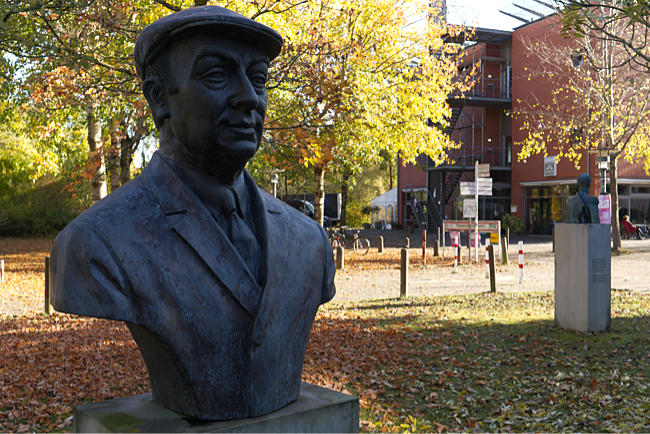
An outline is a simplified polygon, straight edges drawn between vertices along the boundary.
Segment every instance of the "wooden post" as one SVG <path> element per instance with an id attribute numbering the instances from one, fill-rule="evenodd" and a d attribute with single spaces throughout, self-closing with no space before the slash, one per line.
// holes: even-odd
<path id="1" fill-rule="evenodd" d="M 408 269 L 409 263 L 408 248 L 401 248 L 400 275 L 400 297 L 407 297 L 408 275 Z"/>
<path id="2" fill-rule="evenodd" d="M 384 247 L 384 240 L 383 236 L 379 236 L 378 243 L 378 253 L 383 253 Z"/>
<path id="3" fill-rule="evenodd" d="M 336 269 L 340 270 L 344 269 L 344 250 L 342 246 L 338 245 L 336 249 Z"/>
<path id="4" fill-rule="evenodd" d="M 490 288 L 490 292 L 496 292 L 495 270 L 494 251 L 494 246 L 495 245 L 491 244 L 488 246 L 489 262 L 489 266 Z"/>
<path id="5" fill-rule="evenodd" d="M 426 265 L 426 250 L 427 238 L 426 229 L 422 229 L 422 264 L 425 265 Z"/>
<path id="6" fill-rule="evenodd" d="M 433 255 L 434 257 L 438 257 L 439 255 L 439 241 L 440 240 L 436 239 L 433 245 Z"/>
<path id="7" fill-rule="evenodd" d="M 405 237 L 404 242 L 404 247 L 407 249 L 411 248 L 410 247 L 410 241 L 409 237 Z"/>
<path id="8" fill-rule="evenodd" d="M 456 247 L 457 251 L 458 263 L 461 264 L 462 264 L 462 252 L 460 240 L 460 236 L 459 238 L 459 241 Z"/>
<path id="9" fill-rule="evenodd" d="M 504 265 L 508 265 L 508 242 L 506 237 L 503 237 L 501 240 L 502 261 L 503 266 Z"/>
<path id="10" fill-rule="evenodd" d="M 510 229 L 508 228 L 506 228 L 506 235 L 508 246 L 510 245 Z"/>
<path id="11" fill-rule="evenodd" d="M 44 304 L 44 313 L 49 316 L 51 312 L 49 300 L 50 296 L 49 294 L 50 290 L 49 283 L 49 267 L 50 257 L 46 255 L 45 260 L 45 269 Z"/>

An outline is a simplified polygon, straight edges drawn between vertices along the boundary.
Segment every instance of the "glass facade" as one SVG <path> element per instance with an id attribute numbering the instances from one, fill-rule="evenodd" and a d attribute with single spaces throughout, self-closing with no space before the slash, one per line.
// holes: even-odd
<path id="1" fill-rule="evenodd" d="M 526 232 L 534 234 L 551 234 L 554 222 L 562 222 L 566 213 L 568 197 L 576 193 L 578 187 L 574 184 L 568 185 L 535 186 L 525 188 L 525 201 L 526 211 L 525 216 Z"/>
<path id="2" fill-rule="evenodd" d="M 644 185 L 618 185 L 619 199 L 619 221 L 625 215 L 629 216 L 631 222 L 635 224 L 648 224 L 650 221 L 650 186 Z"/>

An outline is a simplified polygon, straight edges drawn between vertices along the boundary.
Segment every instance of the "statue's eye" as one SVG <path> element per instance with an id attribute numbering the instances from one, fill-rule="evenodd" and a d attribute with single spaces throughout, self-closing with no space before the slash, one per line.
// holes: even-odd
<path id="1" fill-rule="evenodd" d="M 224 70 L 220 68 L 213 68 L 208 71 L 202 75 L 202 79 L 208 86 L 213 87 L 222 87 L 226 84 L 227 76 Z"/>
<path id="2" fill-rule="evenodd" d="M 263 91 L 265 88 L 266 80 L 267 78 L 265 73 L 261 72 L 255 72 L 248 75 L 251 83 L 257 92 L 258 91 Z"/>

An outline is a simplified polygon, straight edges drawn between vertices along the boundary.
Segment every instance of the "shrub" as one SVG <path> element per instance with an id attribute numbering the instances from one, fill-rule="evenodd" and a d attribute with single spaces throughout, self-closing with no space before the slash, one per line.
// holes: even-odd
<path id="1" fill-rule="evenodd" d="M 521 218 L 516 215 L 510 214 L 506 214 L 501 218 L 502 227 L 504 230 L 509 228 L 512 233 L 519 234 L 523 232 L 524 228 L 524 224 Z"/>
<path id="2" fill-rule="evenodd" d="M 360 203 L 353 201 L 348 201 L 347 205 L 346 214 L 346 225 L 353 227 L 361 227 L 365 223 L 369 223 L 369 217 L 363 213 L 362 207 Z"/>
<path id="3" fill-rule="evenodd" d="M 66 180 L 58 180 L 45 184 L 36 186 L 27 190 L 13 193 L 0 200 L 0 236 L 51 236 L 56 234 L 70 221 L 82 212 L 89 204 L 89 197 L 84 186 L 70 187 Z"/>

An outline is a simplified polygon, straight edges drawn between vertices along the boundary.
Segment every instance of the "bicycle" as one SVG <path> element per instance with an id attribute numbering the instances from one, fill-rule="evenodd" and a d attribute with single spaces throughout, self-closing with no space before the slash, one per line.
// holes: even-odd
<path id="1" fill-rule="evenodd" d="M 370 245 L 370 241 L 366 238 L 359 236 L 359 230 L 350 230 L 343 226 L 338 230 L 334 230 L 330 231 L 330 242 L 333 249 L 334 249 L 340 245 L 345 248 L 351 244 L 354 252 L 360 254 L 364 255 L 368 253 Z"/>

